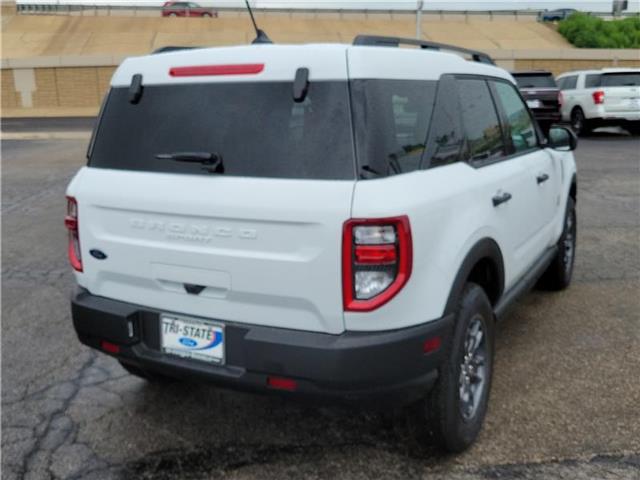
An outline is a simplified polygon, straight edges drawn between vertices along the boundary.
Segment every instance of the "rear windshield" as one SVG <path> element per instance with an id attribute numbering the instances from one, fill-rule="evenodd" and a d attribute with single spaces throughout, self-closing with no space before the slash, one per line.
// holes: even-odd
<path id="1" fill-rule="evenodd" d="M 534 74 L 532 75 L 513 75 L 516 81 L 519 88 L 557 88 L 554 78 L 549 74 Z"/>
<path id="2" fill-rule="evenodd" d="M 627 72 L 629 73 L 607 73 L 602 75 L 601 82 L 601 87 L 610 87 L 633 86 L 640 86 L 640 73 Z"/>
<path id="3" fill-rule="evenodd" d="M 211 154 L 215 158 L 221 157 L 225 175 L 259 177 L 310 179 L 355 179 L 355 167 L 349 110 L 348 86 L 346 82 L 311 82 L 306 99 L 300 103 L 294 102 L 292 82 L 221 83 L 145 86 L 138 104 L 129 103 L 129 88 L 112 88 L 104 108 L 99 127 L 89 153 L 89 166 L 101 168 L 210 175 L 210 169 L 196 161 L 177 161 L 165 156 L 179 153 Z"/>

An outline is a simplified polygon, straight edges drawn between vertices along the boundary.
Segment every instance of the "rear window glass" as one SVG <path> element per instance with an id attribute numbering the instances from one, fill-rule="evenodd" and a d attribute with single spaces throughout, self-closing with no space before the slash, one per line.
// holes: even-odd
<path id="1" fill-rule="evenodd" d="M 513 75 L 516 81 L 519 88 L 556 88 L 556 84 L 554 78 L 549 74 L 543 74 L 537 75 Z"/>
<path id="2" fill-rule="evenodd" d="M 257 177 L 313 179 L 354 179 L 355 175 L 347 82 L 311 82 L 305 102 L 293 102 L 293 87 L 291 82 L 249 82 L 145 86 L 139 104 L 130 104 L 128 88 L 113 88 L 106 103 L 89 160 L 90 167 L 160 172 L 211 175 L 199 162 L 178 161 L 156 156 L 188 152 L 203 154 L 209 153 L 222 158 L 225 175 Z"/>
<path id="3" fill-rule="evenodd" d="M 632 86 L 640 86 L 640 73 L 628 72 L 630 73 L 611 73 L 603 74 L 601 84 L 602 87 L 609 87 Z"/>
<path id="4" fill-rule="evenodd" d="M 357 151 L 361 173 L 364 178 L 386 176 L 410 172 L 419 169 L 424 151 L 427 135 L 432 114 L 436 85 L 436 81 L 400 80 L 377 80 L 352 80 L 352 103 Z"/>
<path id="5" fill-rule="evenodd" d="M 601 76 L 600 74 L 587 74 L 585 78 L 585 88 L 593 88 L 598 87 L 600 86 Z"/>

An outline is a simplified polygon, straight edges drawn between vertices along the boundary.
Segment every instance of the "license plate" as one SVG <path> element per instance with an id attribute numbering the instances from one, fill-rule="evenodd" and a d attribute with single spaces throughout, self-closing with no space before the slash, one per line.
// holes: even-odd
<path id="1" fill-rule="evenodd" d="M 527 106 L 530 108 L 540 108 L 542 105 L 540 101 L 538 100 L 527 100 Z"/>
<path id="2" fill-rule="evenodd" d="M 160 316 L 161 338 L 161 347 L 163 352 L 181 357 L 219 364 L 224 363 L 225 354 L 224 345 L 225 341 L 224 334 L 224 329 L 222 325 L 198 319 L 164 314 Z"/>

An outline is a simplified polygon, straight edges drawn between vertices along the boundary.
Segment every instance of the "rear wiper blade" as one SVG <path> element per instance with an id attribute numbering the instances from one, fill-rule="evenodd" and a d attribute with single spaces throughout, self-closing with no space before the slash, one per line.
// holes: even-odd
<path id="1" fill-rule="evenodd" d="M 175 152 L 173 153 L 159 153 L 155 155 L 155 159 L 166 160 L 171 160 L 180 162 L 195 163 L 199 163 L 203 165 L 203 169 L 211 173 L 224 173 L 224 168 L 223 159 L 221 155 L 214 152 Z"/>
<path id="2" fill-rule="evenodd" d="M 162 160 L 171 160 L 183 162 L 205 163 L 210 162 L 213 160 L 215 154 L 208 152 L 176 152 L 172 153 L 159 153 L 155 155 L 156 158 Z"/>

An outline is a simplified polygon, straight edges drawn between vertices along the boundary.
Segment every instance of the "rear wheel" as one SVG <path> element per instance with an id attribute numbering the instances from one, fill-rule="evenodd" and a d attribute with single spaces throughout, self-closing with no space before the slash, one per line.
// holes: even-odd
<path id="1" fill-rule="evenodd" d="M 591 130 L 589 122 L 586 118 L 583 111 L 580 107 L 576 107 L 571 114 L 571 125 L 576 135 L 581 136 L 587 135 Z"/>
<path id="2" fill-rule="evenodd" d="M 627 124 L 626 129 L 633 135 L 640 135 L 640 121 L 634 121 L 636 122 L 631 122 Z"/>
<path id="3" fill-rule="evenodd" d="M 539 281 L 539 286 L 544 289 L 556 291 L 566 289 L 571 282 L 575 256 L 577 232 L 577 219 L 574 199 L 569 197 L 566 210 L 564 228 L 561 236 L 557 244 L 558 249 L 555 257 Z"/>
<path id="4" fill-rule="evenodd" d="M 211 18 L 213 16 L 209 13 L 204 13 L 203 12 L 202 17 L 207 17 Z"/>
<path id="5" fill-rule="evenodd" d="M 439 446 L 449 452 L 461 452 L 470 446 L 476 439 L 481 429 L 487 408 L 492 375 L 494 344 L 494 324 L 492 307 L 483 289 L 478 284 L 468 283 L 459 302 L 453 335 L 448 346 L 448 356 L 441 367 L 437 382 L 433 390 L 425 400 L 413 406 L 409 412 L 408 424 L 413 426 L 413 434 L 422 432 L 421 438 L 426 438 L 425 433 L 429 433 Z"/>

